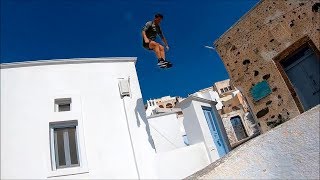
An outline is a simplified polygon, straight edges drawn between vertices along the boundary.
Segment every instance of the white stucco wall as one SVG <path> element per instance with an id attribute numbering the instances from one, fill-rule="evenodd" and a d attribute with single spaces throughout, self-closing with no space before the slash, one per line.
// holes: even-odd
<path id="1" fill-rule="evenodd" d="M 184 114 L 184 124 L 185 130 L 189 140 L 190 145 L 195 143 L 204 142 L 205 145 L 211 161 L 212 162 L 220 158 L 217 149 L 216 145 L 214 143 L 213 138 L 211 134 L 202 109 L 202 106 L 207 107 L 211 107 L 216 117 L 215 117 L 217 121 L 227 152 L 231 149 L 226 132 L 223 125 L 222 121 L 214 105 L 213 101 L 209 101 L 205 99 L 199 98 L 188 97 L 187 99 L 181 102 L 178 105 L 182 110 Z"/>
<path id="2" fill-rule="evenodd" d="M 17 178 L 22 179 L 45 179 L 53 175 L 68 175 L 59 177 L 75 179 L 83 178 L 122 179 L 151 178 L 155 177 L 154 164 L 154 151 L 149 142 L 150 138 L 147 134 L 147 122 L 135 67 L 135 59 L 129 58 L 117 59 L 89 59 L 75 60 L 76 63 L 47 63 L 15 67 L 1 64 L 1 179 Z M 67 120 L 78 120 L 80 149 L 81 156 L 82 169 L 64 170 L 60 173 L 52 172 L 51 167 L 49 133 L 49 122 Z M 72 97 L 72 110 L 68 112 L 54 112 L 54 98 Z M 131 97 L 120 98 L 118 84 L 118 78 L 126 78 L 130 76 Z M 128 122 L 136 159 L 136 164 L 130 141 L 127 120 Z M 59 60 L 68 62 L 70 60 Z"/>
<path id="3" fill-rule="evenodd" d="M 158 153 L 156 157 L 156 167 L 159 180 L 160 179 L 182 179 L 192 174 L 192 172 L 196 172 L 204 168 L 210 164 L 210 161 L 206 152 L 206 148 L 204 143 L 199 143 L 190 146 L 173 150 L 168 152 Z"/>
<path id="4" fill-rule="evenodd" d="M 181 107 L 183 110 L 184 119 L 183 123 L 185 131 L 187 135 L 190 146 L 191 145 L 203 142 L 204 140 L 203 134 L 201 129 L 200 124 L 197 120 L 197 115 L 194 111 L 194 108 L 192 104 L 186 104 L 185 106 Z"/>
<path id="5" fill-rule="evenodd" d="M 184 131 L 182 131 L 181 123 L 181 119 L 177 117 L 177 113 L 164 113 L 160 114 L 148 117 L 148 121 L 150 126 L 150 130 L 156 149 L 156 153 L 169 151 L 186 146 L 184 143 L 183 139 Z"/>
<path id="6" fill-rule="evenodd" d="M 222 109 L 223 105 L 220 97 L 219 96 L 218 92 L 211 90 L 203 92 L 197 92 L 195 95 L 201 98 L 207 99 L 210 100 L 215 101 L 217 102 L 215 106 L 217 110 L 218 110 Z"/>

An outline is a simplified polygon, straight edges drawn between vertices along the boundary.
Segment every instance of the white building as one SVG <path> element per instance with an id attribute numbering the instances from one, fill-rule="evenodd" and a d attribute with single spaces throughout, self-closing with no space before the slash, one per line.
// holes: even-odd
<path id="1" fill-rule="evenodd" d="M 81 59 L 49 60 L 1 64 L 1 179 L 144 179 L 182 179 L 205 167 L 211 162 L 204 141 L 188 146 L 183 142 L 184 131 L 181 127 L 181 119 L 172 112 L 163 112 L 167 117 L 176 119 L 169 124 L 160 124 L 161 116 L 151 117 L 150 123 L 154 127 L 169 128 L 176 133 L 171 136 L 177 146 L 171 147 L 160 137 L 163 131 L 157 134 L 151 130 L 147 120 L 135 67 L 136 58 L 87 58 Z M 153 138 L 159 142 L 163 143 L 163 149 L 157 147 L 157 153 L 154 146 Z"/>
<path id="2" fill-rule="evenodd" d="M 155 167 L 155 153 L 152 147 L 152 139 L 148 133 L 149 129 L 145 114 L 143 102 L 135 67 L 136 58 L 87 58 L 84 59 L 50 60 L 1 64 L 1 179 L 43 179 L 55 177 L 77 179 L 144 179 L 157 178 Z M 119 82 L 122 92 L 122 96 L 119 90 Z"/>
<path id="3" fill-rule="evenodd" d="M 212 162 L 222 157 L 232 149 L 258 135 L 259 131 L 256 123 L 250 113 L 247 105 L 240 92 L 231 85 L 229 79 L 215 83 L 214 87 L 209 87 L 198 91 L 190 95 L 185 99 L 181 98 L 175 103 L 171 103 L 177 105 L 170 108 L 164 108 L 168 101 L 177 98 L 166 96 L 162 98 L 147 101 L 146 111 L 151 133 L 153 138 L 156 150 L 158 153 L 171 151 L 191 145 L 202 143 L 207 150 L 206 153 Z M 161 102 L 162 107 L 158 106 Z M 186 105 L 189 101 L 188 108 Z M 208 108 L 203 109 L 204 106 Z"/>
<path id="4" fill-rule="evenodd" d="M 146 111 L 151 133 L 155 144 L 156 152 L 168 152 L 191 145 L 202 143 L 206 150 L 205 154 L 207 155 L 209 162 L 213 162 L 218 159 L 219 159 L 229 152 L 231 148 L 223 123 L 218 111 L 222 109 L 223 105 L 218 93 L 210 87 L 199 91 L 190 95 L 186 98 L 181 98 L 175 103 L 170 102 L 177 105 L 170 108 L 164 108 L 163 104 L 167 104 L 169 100 L 173 101 L 177 98 L 167 96 L 160 98 L 147 101 Z M 161 102 L 163 107 L 158 106 Z M 207 107 L 204 110 L 203 107 Z"/>
<path id="5" fill-rule="evenodd" d="M 217 102 L 212 100 L 203 98 L 196 96 L 192 95 L 177 104 L 177 107 L 180 107 L 182 110 L 184 115 L 184 119 L 183 123 L 188 139 L 189 144 L 192 145 L 200 143 L 204 143 L 209 159 L 211 163 L 219 159 L 228 153 L 231 149 L 231 147 L 222 121 L 217 111 L 216 106 Z"/>
<path id="6" fill-rule="evenodd" d="M 149 116 L 161 113 L 170 112 L 181 112 L 181 109 L 177 109 L 173 107 L 179 102 L 183 100 L 183 98 L 179 97 L 163 96 L 165 97 L 162 97 L 157 99 L 153 99 L 147 100 L 146 109 L 146 115 Z"/>

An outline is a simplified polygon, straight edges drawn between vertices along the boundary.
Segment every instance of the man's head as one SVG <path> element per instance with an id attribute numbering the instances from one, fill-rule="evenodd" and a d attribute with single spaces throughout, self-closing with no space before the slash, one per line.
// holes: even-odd
<path id="1" fill-rule="evenodd" d="M 154 22 L 156 25 L 160 24 L 161 20 L 163 19 L 163 15 L 159 13 L 157 14 L 155 14 Z"/>

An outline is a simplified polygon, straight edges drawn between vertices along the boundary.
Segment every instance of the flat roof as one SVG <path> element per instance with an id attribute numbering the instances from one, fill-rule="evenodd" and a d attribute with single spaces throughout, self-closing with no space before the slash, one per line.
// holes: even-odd
<path id="1" fill-rule="evenodd" d="M 80 58 L 60 59 L 43 60 L 25 61 L 19 62 L 5 63 L 1 63 L 0 65 L 0 69 L 15 68 L 33 66 L 53 65 L 66 64 L 73 64 L 92 63 L 100 63 L 119 62 L 135 62 L 137 61 L 137 57 L 100 57 L 98 58 Z"/>

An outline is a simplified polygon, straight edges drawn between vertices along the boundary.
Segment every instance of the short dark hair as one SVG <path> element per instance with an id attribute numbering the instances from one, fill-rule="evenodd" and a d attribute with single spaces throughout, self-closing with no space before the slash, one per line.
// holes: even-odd
<path id="1" fill-rule="evenodd" d="M 163 15 L 159 13 L 157 13 L 156 15 L 155 13 L 155 18 L 161 17 L 159 18 L 163 19 Z"/>

